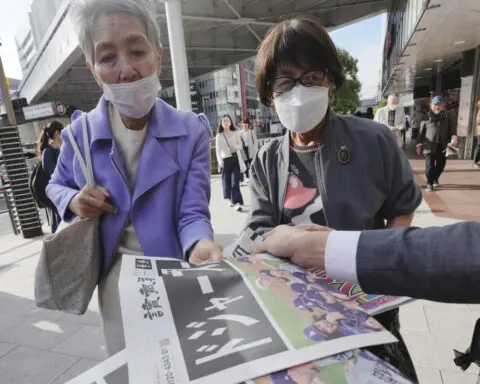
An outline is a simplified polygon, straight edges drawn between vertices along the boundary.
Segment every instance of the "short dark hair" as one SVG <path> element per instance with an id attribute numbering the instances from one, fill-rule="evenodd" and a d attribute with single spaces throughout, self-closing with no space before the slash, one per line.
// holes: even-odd
<path id="1" fill-rule="evenodd" d="M 232 117 L 231 119 L 230 115 L 226 114 L 221 117 L 218 130 L 218 133 L 223 133 L 224 129 L 222 123 L 222 122 L 224 118 L 228 118 L 229 119 L 231 124 L 230 129 L 231 131 L 235 131 L 236 129 L 233 122 Z"/>
<path id="2" fill-rule="evenodd" d="M 307 70 L 312 69 L 322 69 L 326 70 L 330 80 L 337 89 L 341 87 L 345 80 L 344 70 L 339 58 L 336 47 L 325 28 L 317 20 L 307 17 L 296 17 L 289 20 L 282 21 L 271 28 L 260 45 L 256 61 L 256 86 L 263 104 L 269 106 L 273 100 L 270 82 L 274 79 L 279 68 L 285 65 L 289 65 Z"/>

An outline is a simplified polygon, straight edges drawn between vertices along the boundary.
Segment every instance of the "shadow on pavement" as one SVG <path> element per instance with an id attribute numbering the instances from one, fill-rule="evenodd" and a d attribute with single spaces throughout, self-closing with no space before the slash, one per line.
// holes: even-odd
<path id="1" fill-rule="evenodd" d="M 91 310 L 82 316 L 74 316 L 55 311 L 50 311 L 37 308 L 33 299 L 4 292 L 0 292 L 0 368 L 2 384 L 62 384 L 97 364 L 106 357 L 102 334 L 99 324 L 99 314 Z M 13 285 L 15 280 L 2 277 L 0 281 L 0 290 L 4 290 L 6 282 Z M 26 286 L 25 281 L 18 280 L 16 284 Z M 26 287 L 27 292 L 31 287 Z"/>

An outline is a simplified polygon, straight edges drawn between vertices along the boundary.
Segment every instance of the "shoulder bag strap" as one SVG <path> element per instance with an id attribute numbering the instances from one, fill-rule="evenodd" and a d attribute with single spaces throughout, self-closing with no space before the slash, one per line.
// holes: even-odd
<path id="1" fill-rule="evenodd" d="M 229 143 L 227 138 L 226 137 L 224 133 L 221 134 L 223 135 L 225 142 L 226 140 L 227 146 L 228 146 L 230 151 L 232 155 L 237 152 L 233 152 L 231 147 Z"/>
<path id="2" fill-rule="evenodd" d="M 95 183 L 93 171 L 93 167 L 91 158 L 90 145 L 88 129 L 87 122 L 87 113 L 82 113 L 82 128 L 84 147 L 84 151 L 87 170 L 87 182 L 90 187 L 96 187 Z"/>
<path id="3" fill-rule="evenodd" d="M 71 126 L 66 129 L 69 140 L 74 150 L 76 156 L 79 162 L 88 185 L 94 187 L 95 185 L 93 174 L 93 170 L 89 145 L 88 131 L 86 117 L 86 113 L 84 113 L 81 118 L 82 118 L 82 129 L 84 144 L 85 160 L 84 160 L 80 150 L 71 130 Z"/>

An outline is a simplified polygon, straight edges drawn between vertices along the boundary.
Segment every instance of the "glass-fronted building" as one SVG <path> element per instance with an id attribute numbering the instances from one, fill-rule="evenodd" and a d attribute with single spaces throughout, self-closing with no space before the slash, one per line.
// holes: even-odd
<path id="1" fill-rule="evenodd" d="M 243 119 L 248 118 L 256 129 L 261 133 L 268 131 L 268 123 L 274 119 L 275 114 L 271 109 L 261 105 L 255 86 L 254 59 L 249 59 L 240 64 L 224 68 L 202 76 L 196 79 L 191 81 L 192 110 L 197 113 L 202 112 L 208 117 L 214 133 L 217 131 L 221 117 L 225 115 L 229 115 L 238 127 Z M 173 87 L 162 90 L 162 98 L 170 104 L 175 106 L 175 95 Z"/>
<path id="2" fill-rule="evenodd" d="M 400 94 L 404 100 L 408 100 L 414 111 L 426 110 L 432 97 L 442 93 L 447 103 L 447 107 L 457 125 L 456 131 L 461 143 L 461 157 L 470 158 L 474 147 L 475 136 L 480 135 L 480 123 L 476 119 L 480 88 L 480 2 L 476 0 L 394 0 L 388 12 L 383 56 L 382 75 L 382 96 L 394 93 Z"/>

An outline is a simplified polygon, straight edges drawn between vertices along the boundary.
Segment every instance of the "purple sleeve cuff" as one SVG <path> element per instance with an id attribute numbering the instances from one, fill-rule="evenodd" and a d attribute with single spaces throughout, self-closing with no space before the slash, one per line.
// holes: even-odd
<path id="1" fill-rule="evenodd" d="M 179 236 L 185 260 L 188 258 L 188 253 L 197 242 L 203 239 L 207 239 L 213 242 L 213 230 L 209 221 L 198 220 L 183 228 L 183 229 L 179 234 Z"/>
<path id="2" fill-rule="evenodd" d="M 76 216 L 69 208 L 70 203 L 72 199 L 80 192 L 77 190 L 55 184 L 49 184 L 46 189 L 47 195 L 52 201 L 57 208 L 58 212 L 64 222 L 71 222 Z"/>

